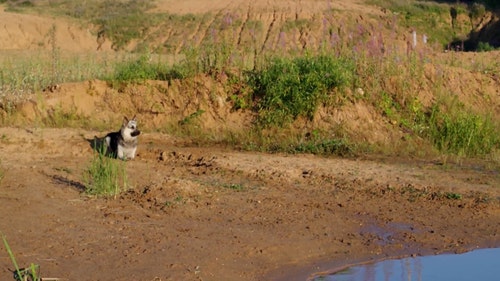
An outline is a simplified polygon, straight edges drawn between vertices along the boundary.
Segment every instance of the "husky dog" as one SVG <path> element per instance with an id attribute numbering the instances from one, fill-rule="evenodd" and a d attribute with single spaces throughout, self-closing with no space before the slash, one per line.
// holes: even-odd
<path id="1" fill-rule="evenodd" d="M 106 151 L 115 157 L 123 160 L 134 159 L 136 152 L 138 142 L 137 137 L 141 132 L 137 129 L 137 124 L 136 115 L 130 120 L 126 117 L 125 117 L 120 131 L 114 132 L 107 134 L 104 140 L 106 145 Z"/>

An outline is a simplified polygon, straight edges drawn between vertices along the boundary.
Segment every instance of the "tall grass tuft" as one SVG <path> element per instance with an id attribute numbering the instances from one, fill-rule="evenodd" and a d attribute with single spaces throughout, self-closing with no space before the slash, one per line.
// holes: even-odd
<path id="1" fill-rule="evenodd" d="M 439 106 L 435 106 L 431 109 L 431 113 L 428 122 L 429 130 L 428 135 L 439 150 L 446 152 L 456 154 L 460 156 L 477 156 L 490 154 L 495 149 L 500 147 L 500 139 L 499 130 L 496 126 L 491 116 L 475 114 L 468 111 L 456 111 L 449 113 L 445 113 Z"/>
<path id="2" fill-rule="evenodd" d="M 104 148 L 100 148 L 95 153 L 90 165 L 84 174 L 84 180 L 86 187 L 85 192 L 90 195 L 103 196 L 112 196 L 116 197 L 119 193 L 126 189 L 128 184 L 126 171 L 125 168 L 125 162 L 108 157 Z"/>
<path id="3" fill-rule="evenodd" d="M 26 280 L 39 281 L 43 280 L 39 277 L 39 265 L 31 263 L 29 268 L 25 268 L 21 269 L 18 265 L 14 255 L 8 243 L 5 235 L 1 232 L 0 233 L 1 237 L 2 236 L 3 243 L 11 260 L 13 264 L 15 269 L 14 276 L 15 280 Z"/>

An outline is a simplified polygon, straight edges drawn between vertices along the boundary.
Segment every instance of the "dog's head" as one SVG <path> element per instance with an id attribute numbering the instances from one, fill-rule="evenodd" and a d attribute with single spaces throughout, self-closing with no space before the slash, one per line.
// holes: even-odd
<path id="1" fill-rule="evenodd" d="M 132 138 L 136 137 L 141 133 L 138 129 L 137 127 L 137 123 L 136 116 L 135 116 L 130 120 L 126 117 L 124 117 L 123 123 L 121 131 L 123 136 L 126 138 Z"/>

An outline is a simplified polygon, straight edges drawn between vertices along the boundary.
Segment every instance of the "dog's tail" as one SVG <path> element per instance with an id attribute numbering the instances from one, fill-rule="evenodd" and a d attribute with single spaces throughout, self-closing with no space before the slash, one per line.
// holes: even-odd
<path id="1" fill-rule="evenodd" d="M 108 149 L 107 148 L 106 137 L 102 138 L 100 138 L 96 136 L 93 137 L 95 138 L 89 139 L 84 138 L 89 144 L 91 148 L 95 151 L 99 153 L 106 153 Z"/>

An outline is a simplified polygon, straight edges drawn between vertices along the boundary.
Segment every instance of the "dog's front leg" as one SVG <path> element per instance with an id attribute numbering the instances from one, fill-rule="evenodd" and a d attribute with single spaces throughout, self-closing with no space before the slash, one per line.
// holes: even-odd
<path id="1" fill-rule="evenodd" d="M 125 160 L 127 160 L 124 157 L 124 152 L 122 147 L 118 146 L 117 153 L 117 155 L 116 155 L 118 159 Z"/>

